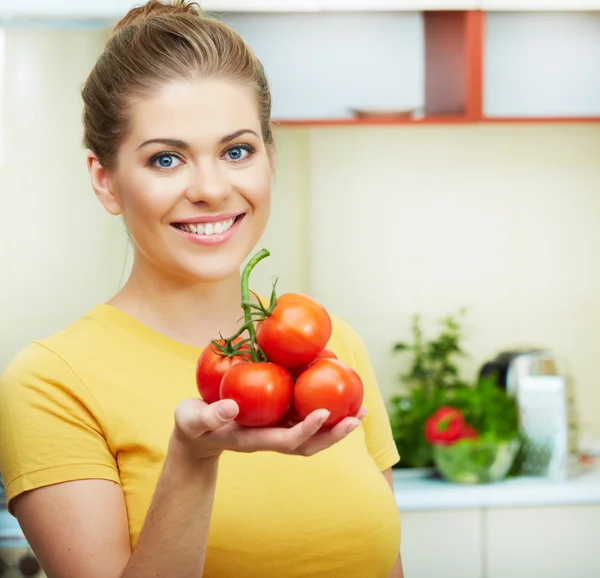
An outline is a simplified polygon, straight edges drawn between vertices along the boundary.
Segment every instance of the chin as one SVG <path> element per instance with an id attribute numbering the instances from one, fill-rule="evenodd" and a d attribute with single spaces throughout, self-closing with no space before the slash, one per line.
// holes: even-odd
<path id="1" fill-rule="evenodd" d="M 233 277 L 239 278 L 241 266 L 249 254 L 244 251 L 216 251 L 214 255 L 208 255 L 196 258 L 191 262 L 183 264 L 181 273 L 186 278 L 195 283 L 218 283 L 223 282 Z"/>

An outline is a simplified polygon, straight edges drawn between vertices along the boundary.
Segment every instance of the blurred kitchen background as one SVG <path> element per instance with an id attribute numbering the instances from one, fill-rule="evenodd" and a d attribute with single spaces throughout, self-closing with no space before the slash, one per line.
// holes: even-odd
<path id="1" fill-rule="evenodd" d="M 456 361 L 464 379 L 474 382 L 484 364 L 506 350 L 550 349 L 561 361 L 563 380 L 548 407 L 566 408 L 570 456 L 583 468 L 560 475 L 514 476 L 494 484 L 456 484 L 435 477 L 427 467 L 395 470 L 396 493 L 404 524 L 403 553 L 407 578 L 553 578 L 600 578 L 600 477 L 594 467 L 600 445 L 600 0 L 212 0 L 200 4 L 235 26 L 254 47 L 272 81 L 277 157 L 271 221 L 260 245 L 273 253 L 254 272 L 258 291 L 268 292 L 273 275 L 279 276 L 279 291 L 306 291 L 358 329 L 369 352 L 386 402 L 408 390 L 398 377 L 408 367 L 392 350 L 394 343 L 410 341 L 412 317 L 420 314 L 424 330 L 434 336 L 439 320 L 465 307 L 462 344 L 467 354 Z M 131 255 L 123 224 L 105 212 L 91 190 L 82 143 L 80 87 L 102 49 L 111 25 L 135 3 L 131 0 L 0 0 L 0 319 L 0 371 L 26 342 L 53 333 L 113 294 L 127 277 Z M 13 537 L 0 538 L 0 576 L 42 576 L 35 566 L 16 568 L 28 550 L 12 524 Z M 550 421 L 552 436 L 560 428 Z"/>

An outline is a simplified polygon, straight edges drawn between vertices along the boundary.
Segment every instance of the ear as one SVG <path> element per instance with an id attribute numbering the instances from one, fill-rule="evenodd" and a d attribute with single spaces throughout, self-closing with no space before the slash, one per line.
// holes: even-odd
<path id="1" fill-rule="evenodd" d="M 116 216 L 122 214 L 122 208 L 118 198 L 114 191 L 109 172 L 101 165 L 97 157 L 93 152 L 89 151 L 87 155 L 87 166 L 90 173 L 92 186 L 97 197 L 108 212 Z"/>

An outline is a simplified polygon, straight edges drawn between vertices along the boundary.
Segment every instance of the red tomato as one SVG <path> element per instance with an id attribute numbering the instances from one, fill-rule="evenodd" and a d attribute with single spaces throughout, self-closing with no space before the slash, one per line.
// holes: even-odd
<path id="1" fill-rule="evenodd" d="M 304 420 L 312 411 L 323 408 L 331 412 L 322 429 L 329 429 L 346 417 L 355 416 L 359 411 L 363 402 L 364 390 L 362 380 L 356 371 L 346 364 L 338 359 L 324 358 L 316 361 L 307 368 L 297 379 L 294 389 L 294 406 L 299 417 Z"/>
<path id="2" fill-rule="evenodd" d="M 315 360 L 306 365 L 300 367 L 294 368 L 289 369 L 292 378 L 297 379 L 303 371 L 307 369 L 312 363 L 318 359 L 325 358 L 329 358 L 338 359 L 334 352 L 327 348 L 324 348 L 317 356 Z"/>
<path id="3" fill-rule="evenodd" d="M 237 355 L 229 357 L 220 354 L 219 351 L 211 341 L 209 345 L 205 347 L 197 362 L 196 369 L 196 382 L 199 393 L 204 401 L 209 404 L 216 402 L 220 399 L 219 392 L 222 378 L 231 367 L 245 360 L 250 360 L 250 353 L 242 355 Z M 234 345 L 240 342 L 243 338 L 239 337 L 233 341 Z M 216 340 L 218 344 L 224 346 L 224 340 Z"/>
<path id="4" fill-rule="evenodd" d="M 270 362 L 250 363 L 246 362 L 235 365 L 226 373 L 221 382 L 220 393 L 221 400 L 226 398 L 235 400 L 239 407 L 239 414 L 234 420 L 241 425 L 248 427 L 261 427 L 272 426 L 281 420 L 289 410 L 293 395 L 293 381 L 288 371 L 284 368 Z"/>
<path id="5" fill-rule="evenodd" d="M 332 324 L 329 315 L 323 306 L 309 296 L 297 293 L 287 293 L 278 298 L 271 314 L 258 324 L 256 340 L 270 361 L 287 368 L 296 368 L 306 365 L 315 359 L 328 343 L 332 332 Z"/>

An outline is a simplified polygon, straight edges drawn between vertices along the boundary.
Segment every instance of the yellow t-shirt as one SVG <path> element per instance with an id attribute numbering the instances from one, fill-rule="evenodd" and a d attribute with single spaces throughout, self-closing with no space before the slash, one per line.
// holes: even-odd
<path id="1" fill-rule="evenodd" d="M 46 485 L 85 478 L 102 478 L 121 484 L 126 499 L 131 543 L 135 546 L 161 470 L 173 424 L 173 410 L 182 399 L 199 396 L 195 384 L 195 363 L 202 349 L 173 341 L 110 305 L 100 304 L 62 331 L 46 339 L 32 342 L 11 362 L 0 380 L 0 467 L 9 503 L 17 494 Z M 354 367 L 364 380 L 367 415 L 360 427 L 341 442 L 309 459 L 266 451 L 250 454 L 224 452 L 220 464 L 204 576 L 208 578 L 297 578 L 302 577 L 387 578 L 400 548 L 400 525 L 397 504 L 381 472 L 399 460 L 382 399 L 365 348 L 356 333 L 347 324 L 333 316 L 334 327 L 330 346 L 339 358 Z"/>

